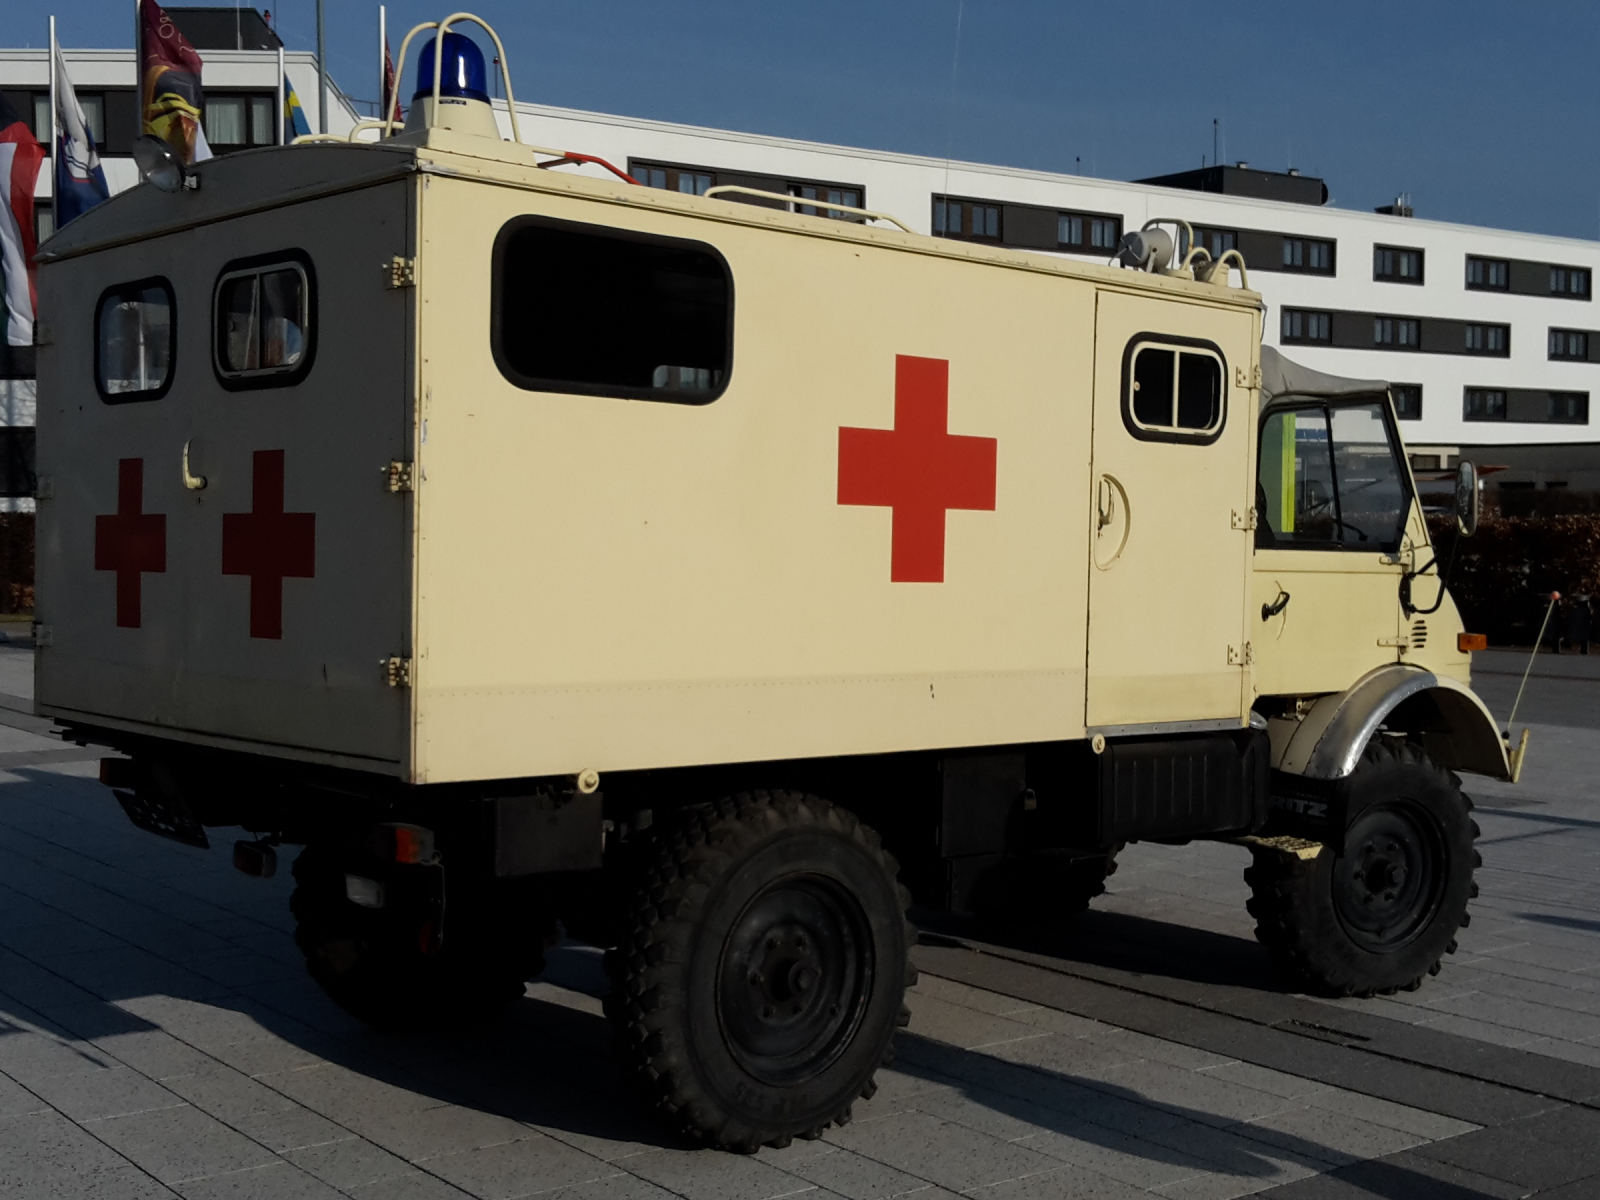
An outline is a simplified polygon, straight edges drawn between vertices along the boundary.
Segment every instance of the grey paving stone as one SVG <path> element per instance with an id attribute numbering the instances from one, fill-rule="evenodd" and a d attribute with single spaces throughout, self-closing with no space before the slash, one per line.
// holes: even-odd
<path id="1" fill-rule="evenodd" d="M 189 1105 L 85 1122 L 83 1128 L 156 1178 L 168 1184 L 265 1165 L 277 1158 L 263 1147 Z"/>
<path id="2" fill-rule="evenodd" d="M 249 1113 L 230 1123 L 241 1133 L 277 1154 L 330 1144 L 353 1136 L 353 1130 L 302 1107 L 292 1105 L 278 1110 Z"/>
<path id="3" fill-rule="evenodd" d="M 14 1117 L 47 1111 L 50 1106 L 36 1094 L 23 1086 L 5 1074 L 0 1073 L 0 1121 Z"/>
<path id="4" fill-rule="evenodd" d="M 179 1194 L 139 1169 L 130 1165 L 91 1175 L 64 1175 L 51 1179 L 45 1188 L 29 1183 L 17 1189 L 0 1185 L 0 1200 L 150 1200 L 171 1200 Z"/>
<path id="5" fill-rule="evenodd" d="M 282 1151 L 281 1156 L 308 1174 L 340 1190 L 364 1186 L 409 1173 L 410 1167 L 404 1160 L 351 1133 L 335 1141 L 314 1143 Z"/>
<path id="6" fill-rule="evenodd" d="M 873 1122 L 853 1123 L 824 1135 L 830 1143 L 870 1156 L 897 1169 L 959 1192 L 1045 1171 L 1056 1165 L 1056 1160 L 1037 1151 L 925 1113 L 907 1111 Z"/>
<path id="7" fill-rule="evenodd" d="M 390 1110 L 379 1108 L 355 1112 L 345 1118 L 363 1136 L 407 1161 L 419 1162 L 443 1155 L 451 1155 L 526 1138 L 531 1134 L 528 1126 L 498 1114 L 452 1105 L 440 1105 L 421 1109 Z"/>
<path id="8" fill-rule="evenodd" d="M 144 1029 L 95 1037 L 93 1041 L 96 1051 L 110 1060 L 130 1067 L 158 1081 L 174 1076 L 192 1074 L 216 1065 L 214 1059 L 162 1029 L 151 1027 Z"/>
<path id="9" fill-rule="evenodd" d="M 951 1003 L 933 996 L 916 996 L 911 1002 L 912 1019 L 910 1028 L 920 1035 L 968 1049 L 1054 1036 L 1049 1031 L 1000 1016 Z"/>
<path id="10" fill-rule="evenodd" d="M 1426 1144 L 1415 1149 L 1418 1156 L 1448 1163 L 1467 1170 L 1534 1189 L 1550 1188 L 1600 1174 L 1600 1145 L 1591 1140 L 1585 1144 L 1559 1143 L 1535 1137 L 1528 1131 L 1539 1122 L 1535 1119 L 1510 1126 L 1481 1130 L 1456 1138 Z"/>
<path id="11" fill-rule="evenodd" d="M 567 1146 L 550 1137 L 530 1132 L 527 1138 L 427 1160 L 425 1170 L 483 1200 L 499 1200 L 588 1183 L 618 1175 L 618 1168 Z M 642 1158 L 629 1161 L 628 1170 L 643 1175 L 638 1166 Z"/>
<path id="12" fill-rule="evenodd" d="M 774 1152 L 770 1157 L 773 1163 L 800 1181 L 813 1184 L 850 1200 L 880 1200 L 915 1195 L 920 1200 L 944 1200 L 957 1194 L 931 1184 L 926 1178 L 902 1171 L 870 1156 L 816 1142 L 806 1144 L 801 1155 L 792 1157 L 787 1151 Z M 826 1152 L 817 1152 L 812 1148 L 822 1146 Z"/>
<path id="13" fill-rule="evenodd" d="M 187 1200 L 341 1200 L 346 1194 L 287 1162 L 279 1161 L 260 1167 L 246 1169 L 178 1183 L 175 1190 Z"/>
<path id="14" fill-rule="evenodd" d="M 1242 1135 L 1303 1154 L 1313 1155 L 1335 1165 L 1375 1158 L 1414 1147 L 1426 1140 L 1422 1137 L 1340 1112 L 1307 1106 L 1236 1126 L 1236 1131 Z"/>
<path id="15" fill-rule="evenodd" d="M 1146 1200 L 1149 1192 L 1071 1165 L 1061 1165 L 1039 1172 L 1002 1182 L 969 1194 L 984 1200 L 1060 1200 L 1064 1197 L 1081 1200 Z"/>
<path id="16" fill-rule="evenodd" d="M 84 1129 L 51 1109 L 0 1120 L 0 1196 L 8 1192 L 34 1198 L 58 1186 L 82 1188 L 106 1180 L 130 1179 L 131 1162 Z"/>
<path id="17" fill-rule="evenodd" d="M 1454 1136 L 1473 1131 L 1478 1125 L 1429 1111 L 1342 1089 L 1327 1088 L 1313 1092 L 1302 1098 L 1307 1105 L 1332 1111 L 1430 1140 Z"/>
<path id="18" fill-rule="evenodd" d="M 71 1119 L 82 1122 L 99 1118 L 122 1116 L 179 1106 L 185 1103 L 184 1099 L 160 1084 L 129 1068 L 120 1066 L 101 1071 L 48 1075 L 34 1081 L 31 1088 L 53 1107 Z"/>
<path id="19" fill-rule="evenodd" d="M 392 1177 L 364 1187 L 347 1189 L 345 1194 L 357 1200 L 466 1200 L 470 1194 L 435 1176 L 414 1168 L 406 1174 Z"/>

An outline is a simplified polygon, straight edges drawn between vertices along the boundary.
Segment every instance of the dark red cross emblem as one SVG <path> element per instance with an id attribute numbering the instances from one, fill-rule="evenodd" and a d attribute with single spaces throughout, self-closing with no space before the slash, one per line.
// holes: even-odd
<path id="1" fill-rule="evenodd" d="M 285 451 L 264 449 L 253 453 L 253 512 L 223 514 L 222 574 L 250 576 L 250 637 L 280 640 L 282 633 L 283 581 L 286 577 L 314 578 L 315 546 L 315 514 L 284 512 Z"/>
<path id="2" fill-rule="evenodd" d="M 95 516 L 94 569 L 116 572 L 116 624 L 120 627 L 139 628 L 141 624 L 142 574 L 166 572 L 166 518 L 164 514 L 144 514 L 142 508 L 143 458 L 126 458 L 119 461 L 117 513 Z"/>
<path id="3" fill-rule="evenodd" d="M 946 513 L 948 509 L 995 510 L 997 439 L 948 434 L 948 360 L 896 355 L 894 429 L 839 428 L 838 504 L 892 507 L 891 582 L 943 582 L 944 573 Z"/>

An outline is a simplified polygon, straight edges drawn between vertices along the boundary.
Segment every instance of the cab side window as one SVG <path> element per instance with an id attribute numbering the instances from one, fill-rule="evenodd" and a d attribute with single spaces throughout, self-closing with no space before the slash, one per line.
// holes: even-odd
<path id="1" fill-rule="evenodd" d="M 1225 417 L 1225 368 L 1220 351 L 1210 343 L 1146 334 L 1134 338 L 1125 353 L 1123 415 L 1128 431 L 1141 440 L 1208 443 L 1219 437 Z"/>
<path id="2" fill-rule="evenodd" d="M 220 383 L 231 389 L 283 386 L 298 382 L 310 367 L 313 332 L 314 289 L 309 260 L 297 252 L 230 263 L 219 276 L 214 292 L 213 364 Z"/>
<path id="3" fill-rule="evenodd" d="M 109 404 L 160 399 L 170 387 L 174 365 L 175 303 L 172 285 L 164 278 L 153 278 L 116 286 L 103 293 L 97 307 L 94 369 L 97 389 L 103 401 Z"/>
<path id="4" fill-rule="evenodd" d="M 1373 402 L 1280 409 L 1269 414 L 1263 424 L 1259 449 L 1257 546 L 1263 548 L 1329 548 L 1392 552 L 1399 547 L 1409 495 L 1382 404 Z"/>

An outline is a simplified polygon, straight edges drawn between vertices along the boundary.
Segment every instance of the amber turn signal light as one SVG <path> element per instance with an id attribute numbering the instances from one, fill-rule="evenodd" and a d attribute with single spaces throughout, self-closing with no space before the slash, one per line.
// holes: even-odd
<path id="1" fill-rule="evenodd" d="M 1465 653 L 1484 650 L 1488 649 L 1488 640 L 1485 634 L 1463 632 L 1458 634 L 1457 641 L 1458 651 Z"/>

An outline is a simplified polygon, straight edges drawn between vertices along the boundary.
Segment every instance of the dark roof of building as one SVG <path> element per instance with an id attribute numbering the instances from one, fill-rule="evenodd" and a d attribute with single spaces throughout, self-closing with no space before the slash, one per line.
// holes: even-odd
<path id="1" fill-rule="evenodd" d="M 1250 169 L 1246 163 L 1234 165 L 1221 165 L 1143 179 L 1134 182 L 1160 186 L 1320 206 L 1328 201 L 1328 189 L 1323 179 L 1301 175 L 1296 171 L 1281 173 Z"/>
<path id="2" fill-rule="evenodd" d="M 262 14 L 253 8 L 228 6 L 224 7 L 168 7 L 164 10 L 182 34 L 196 50 L 276 50 L 283 45 L 277 34 L 270 28 Z"/>

